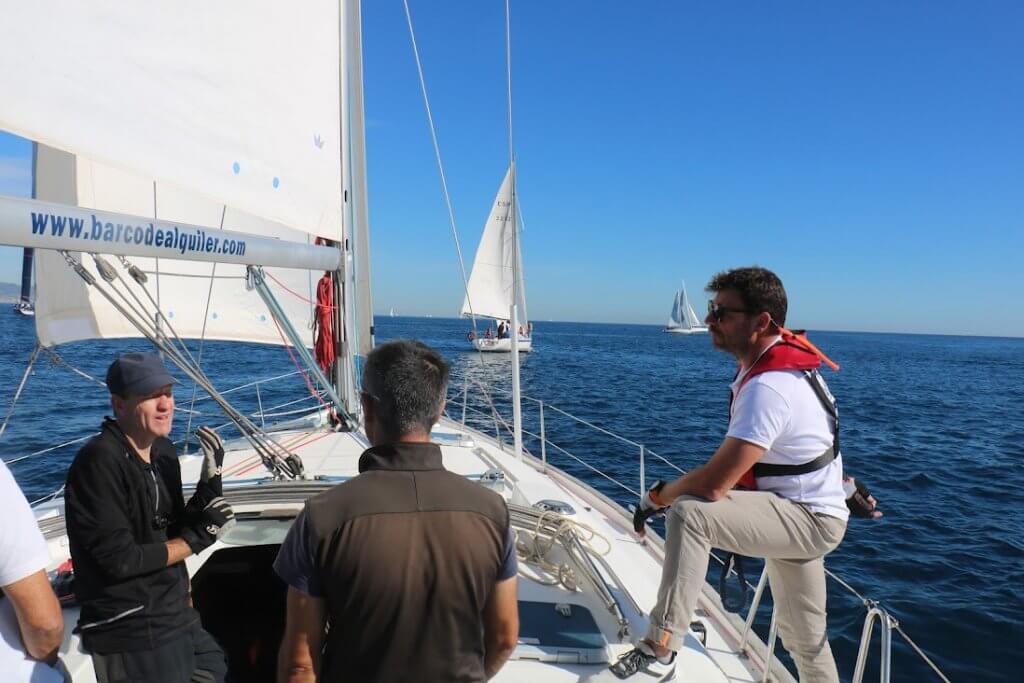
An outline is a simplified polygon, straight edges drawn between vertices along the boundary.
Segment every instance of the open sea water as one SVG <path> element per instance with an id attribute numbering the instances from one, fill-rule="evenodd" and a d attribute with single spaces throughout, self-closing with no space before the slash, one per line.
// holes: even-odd
<path id="1" fill-rule="evenodd" d="M 869 484 L 886 516 L 878 521 L 852 520 L 843 544 L 827 558 L 827 566 L 867 598 L 880 601 L 953 682 L 1022 680 L 1024 655 L 1024 339 L 829 332 L 811 332 L 811 339 L 843 367 L 839 373 L 823 372 L 841 407 L 843 456 L 848 471 Z M 536 322 L 534 354 L 524 355 L 521 376 L 524 395 L 545 401 L 545 435 L 552 442 L 635 490 L 639 483 L 638 448 L 582 426 L 550 407 L 558 408 L 618 434 L 686 469 L 701 464 L 719 444 L 726 428 L 728 388 L 735 366 L 731 358 L 713 349 L 707 336 L 668 335 L 655 326 Z M 143 341 L 84 342 L 59 348 L 59 361 L 42 354 L 0 442 L 0 453 L 5 461 L 77 438 L 96 428 L 108 408 L 104 389 L 67 369 L 69 365 L 100 379 L 115 353 L 148 348 Z M 396 317 L 377 319 L 377 339 L 418 338 L 440 350 L 454 367 L 448 414 L 460 420 L 463 379 L 493 386 L 493 402 L 508 416 L 509 357 L 480 355 L 468 349 L 465 320 Z M 282 348 L 206 342 L 201 349 L 203 366 L 221 390 L 295 369 Z M 0 312 L 0 413 L 6 415 L 35 341 L 33 324 L 4 307 Z M 865 611 L 859 599 L 829 581 L 829 635 L 844 681 L 852 677 Z M 61 486 L 76 444 L 10 465 L 30 501 Z M 241 409 L 286 413 L 304 404 L 272 408 L 309 392 L 294 375 L 274 383 L 229 394 Z M 624 504 L 636 500 L 629 492 L 549 445 L 548 459 Z M 939 680 L 894 632 L 893 681 Z M 185 381 L 177 390 L 176 439 L 185 434 L 193 386 Z M 194 405 L 192 426 L 225 422 L 209 401 Z M 471 401 L 467 419 L 493 433 L 494 420 Z M 647 481 L 674 476 L 671 468 L 647 456 Z M 524 401 L 524 429 L 539 433 L 538 404 Z M 879 646 L 876 626 L 866 680 L 876 680 Z M 770 612 L 761 609 L 756 628 L 764 638 Z M 538 440 L 527 435 L 524 446 L 539 456 Z M 761 567 L 754 564 L 747 577 L 755 583 Z"/>

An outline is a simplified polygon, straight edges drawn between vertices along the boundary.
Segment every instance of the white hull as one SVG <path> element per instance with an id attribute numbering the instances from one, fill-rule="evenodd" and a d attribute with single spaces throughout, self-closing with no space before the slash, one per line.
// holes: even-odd
<path id="1" fill-rule="evenodd" d="M 709 331 L 707 327 L 700 326 L 702 327 L 693 327 L 689 328 L 681 327 L 666 327 L 663 332 L 675 334 L 684 334 L 688 335 L 693 334 L 705 334 Z"/>
<path id="2" fill-rule="evenodd" d="M 18 314 L 29 317 L 35 317 L 35 311 L 32 305 L 27 303 L 19 302 L 13 306 L 15 312 Z"/>
<path id="3" fill-rule="evenodd" d="M 511 682 L 528 680 L 533 683 L 617 680 L 606 670 L 647 628 L 646 612 L 655 602 L 664 550 L 661 540 L 651 532 L 647 542 L 639 543 L 631 530 L 631 513 L 582 482 L 528 454 L 519 460 L 494 439 L 445 417 L 432 434 L 441 447 L 446 468 L 499 492 L 519 515 L 537 515 L 542 500 L 567 504 L 575 511 L 566 518 L 594 529 L 608 544 L 595 537 L 581 557 L 573 558 L 562 542 L 555 542 L 546 560 L 574 568 L 579 586 L 571 590 L 535 565 L 522 559 L 518 593 L 521 604 L 532 603 L 534 624 L 523 618 L 520 642 L 510 660 L 493 680 Z M 242 632 L 248 633 L 273 611 L 277 589 L 242 579 L 267 575 L 277 546 L 308 497 L 358 473 L 358 457 L 367 445 L 362 433 L 324 431 L 317 416 L 302 421 L 310 428 L 274 434 L 302 456 L 309 479 L 302 481 L 274 481 L 245 442 L 229 442 L 224 469 L 225 494 L 235 511 L 240 523 L 212 547 L 187 560 L 196 608 L 204 613 L 204 624 L 219 638 Z M 750 656 L 741 656 L 739 644 L 743 621 L 723 609 L 715 591 L 707 584 L 699 601 L 697 618 L 707 631 L 706 646 L 691 631 L 678 658 L 679 679 L 694 683 L 754 682 L 762 680 L 764 646 L 753 634 L 747 646 Z M 60 654 L 75 683 L 92 683 L 95 679 L 90 656 L 83 651 L 79 636 L 73 633 L 80 610 L 68 606 L 64 611 L 66 636 Z M 599 645 L 576 648 L 544 641 L 547 632 L 558 631 L 562 605 L 594 618 L 589 637 Z M 51 570 L 69 558 L 61 498 L 35 508 L 51 551 Z M 183 482 L 194 482 L 198 478 L 202 457 L 196 454 L 181 457 Z M 796 683 L 777 660 L 772 667 L 775 682 Z M 534 522 L 514 521 L 522 542 L 533 529 Z M 256 612 L 250 608 L 254 600 L 268 606 Z M 244 660 L 246 654 L 228 645 L 228 650 Z M 586 566 L 594 573 L 596 584 L 587 578 Z M 250 619 L 243 627 L 231 619 Z M 248 566 L 239 558 L 252 558 Z M 536 626 L 537 614 L 544 624 Z"/>
<path id="4" fill-rule="evenodd" d="M 493 338 L 489 339 L 485 337 L 473 339 L 472 343 L 475 349 L 482 352 L 487 352 L 510 353 L 512 349 L 512 340 L 509 338 L 499 339 Z M 532 339 L 528 337 L 520 337 L 518 346 L 520 352 L 528 353 L 532 351 Z"/>

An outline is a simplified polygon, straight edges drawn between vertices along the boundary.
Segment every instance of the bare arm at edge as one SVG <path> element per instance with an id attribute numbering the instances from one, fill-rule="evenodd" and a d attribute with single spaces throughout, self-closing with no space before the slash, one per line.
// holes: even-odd
<path id="1" fill-rule="evenodd" d="M 496 675 L 508 659 L 518 642 L 519 624 L 517 593 L 517 576 L 497 582 L 483 611 L 484 621 L 485 653 L 484 661 L 486 678 L 491 679 Z"/>
<path id="2" fill-rule="evenodd" d="M 60 605 L 43 570 L 40 570 L 3 588 L 4 593 L 11 602 L 17 617 L 20 632 L 25 649 L 30 658 L 52 665 L 56 663 L 59 649 L 63 641 L 64 629 L 64 621 Z"/>
<path id="3" fill-rule="evenodd" d="M 314 683 L 318 680 L 326 615 L 324 600 L 307 595 L 289 585 L 287 594 L 286 625 L 278 656 L 277 673 L 277 683 Z"/>
<path id="4" fill-rule="evenodd" d="M 167 554 L 166 566 L 170 566 L 184 560 L 188 557 L 193 554 L 192 550 L 184 540 L 180 538 L 175 538 L 165 542 Z"/>

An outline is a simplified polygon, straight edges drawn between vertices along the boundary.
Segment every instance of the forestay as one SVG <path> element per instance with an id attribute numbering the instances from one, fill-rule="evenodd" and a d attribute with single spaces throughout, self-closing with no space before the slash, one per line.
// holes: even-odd
<path id="1" fill-rule="evenodd" d="M 518 317 L 520 324 L 525 325 L 528 320 L 525 298 L 525 289 L 522 277 L 522 260 L 516 233 L 516 221 L 513 213 L 514 167 L 510 167 L 501 185 L 484 228 L 477 251 L 461 311 L 462 316 L 472 315 L 499 319 L 508 319 L 515 291 L 517 295 Z M 517 288 L 514 281 L 517 276 L 519 280 Z"/>

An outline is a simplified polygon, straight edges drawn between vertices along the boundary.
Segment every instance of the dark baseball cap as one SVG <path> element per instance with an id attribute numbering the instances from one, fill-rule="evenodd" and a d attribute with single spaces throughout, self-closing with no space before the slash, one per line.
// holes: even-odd
<path id="1" fill-rule="evenodd" d="M 176 381 L 166 368 L 158 354 L 149 352 L 132 352 L 120 356 L 109 366 L 106 376 L 106 383 L 109 391 L 121 397 L 138 396 L 146 396 L 165 386 L 176 383 Z"/>

